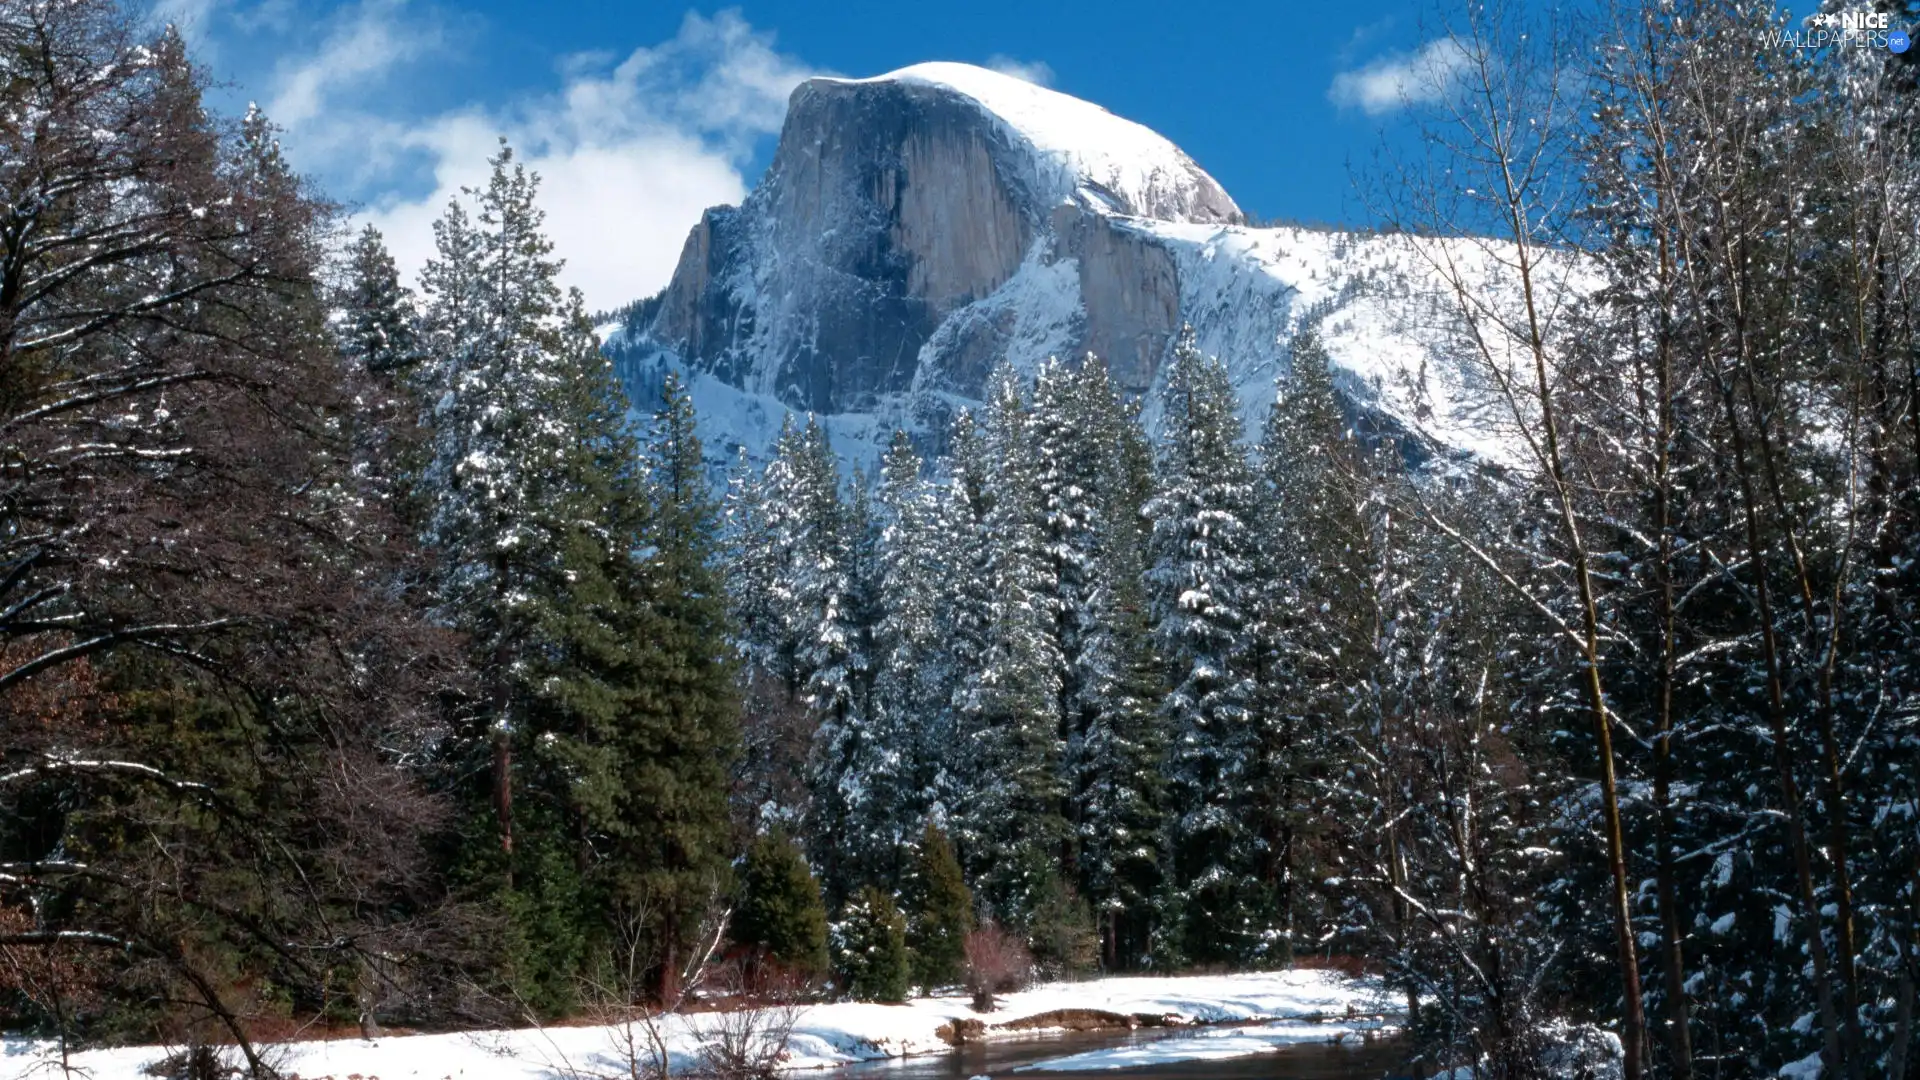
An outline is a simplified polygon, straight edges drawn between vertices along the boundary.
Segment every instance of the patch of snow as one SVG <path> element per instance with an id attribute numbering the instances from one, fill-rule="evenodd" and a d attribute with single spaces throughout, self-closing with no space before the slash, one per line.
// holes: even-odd
<path id="1" fill-rule="evenodd" d="M 1823 1067 L 1820 1053 L 1816 1052 L 1802 1059 L 1783 1066 L 1778 1074 L 1779 1080 L 1817 1080 L 1822 1075 Z"/>
<path id="2" fill-rule="evenodd" d="M 795 1024 L 787 1065 L 792 1070 L 827 1068 L 860 1061 L 948 1051 L 937 1029 L 958 1019 L 980 1019 L 994 1025 L 1069 1009 L 1163 1016 L 1176 1023 L 1281 1020 L 1382 1013 L 1393 1007 L 1379 984 L 1318 970 L 1222 976 L 1134 977 L 1048 984 L 1001 997 L 1002 1007 L 992 1014 L 974 1014 L 963 997 L 921 998 L 903 1005 L 836 1003 L 804 1007 Z M 397 1080 L 547 1080 L 557 1074 L 623 1072 L 616 1047 L 618 1027 L 579 1026 L 290 1043 L 284 1047 L 284 1071 L 316 1080 L 357 1075 Z M 149 1046 L 87 1051 L 73 1055 L 72 1066 L 97 1080 L 143 1080 L 143 1068 L 165 1056 L 162 1048 Z M 0 1080 L 20 1080 L 58 1066 L 58 1047 L 45 1041 L 0 1040 Z M 704 1021 L 697 1014 L 666 1017 L 663 1033 L 674 1071 L 688 1071 L 698 1064 Z M 1330 1037 L 1333 1027 L 1317 1028 Z"/>

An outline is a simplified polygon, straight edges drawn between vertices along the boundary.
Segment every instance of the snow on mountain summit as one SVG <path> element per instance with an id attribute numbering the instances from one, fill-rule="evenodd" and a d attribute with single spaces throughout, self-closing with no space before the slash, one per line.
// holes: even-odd
<path id="1" fill-rule="evenodd" d="M 1115 115 L 1096 104 L 990 69 L 958 62 L 926 62 L 867 79 L 816 79 L 816 83 L 845 85 L 912 84 L 954 93 L 969 99 L 1031 148 L 1044 174 L 1039 177 L 1055 203 L 1072 202 L 1085 208 L 1179 222 L 1236 222 L 1244 219 L 1238 207 L 1220 186 L 1175 144 L 1147 127 Z"/>

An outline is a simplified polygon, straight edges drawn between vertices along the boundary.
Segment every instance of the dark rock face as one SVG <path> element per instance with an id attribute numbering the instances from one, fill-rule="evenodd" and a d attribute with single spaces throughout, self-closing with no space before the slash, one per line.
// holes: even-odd
<path id="1" fill-rule="evenodd" d="M 1055 215 L 1060 250 L 1078 261 L 1080 294 L 1086 314 L 1085 329 L 1075 353 L 1092 353 L 1103 358 L 1119 383 L 1131 392 L 1144 393 L 1152 384 L 1160 359 L 1167 353 L 1180 327 L 1180 289 L 1175 260 L 1158 238 L 1117 226 L 1114 219 L 1063 206 Z"/>
<path id="2" fill-rule="evenodd" d="M 1231 222 L 1241 218 L 1231 199 L 1195 165 L 1174 184 L 1155 189 L 1149 206 L 1131 206 L 1127 196 L 1087 179 L 1076 203 L 1059 201 L 1057 168 L 1006 123 L 957 90 L 921 82 L 812 80 L 796 89 L 768 176 L 741 207 L 710 209 L 691 234 L 643 335 L 687 364 L 748 392 L 771 395 L 793 409 L 827 413 L 865 412 L 886 396 L 928 388 L 972 399 L 1018 329 L 1012 309 L 983 310 L 949 323 L 951 316 L 994 295 L 1028 260 L 1077 262 L 1081 312 L 1057 337 L 1062 355 L 1098 352 L 1131 390 L 1146 390 L 1179 324 L 1179 286 L 1173 259 L 1154 237 L 1119 226 L 1113 213 L 1150 213 L 1184 221 Z"/>

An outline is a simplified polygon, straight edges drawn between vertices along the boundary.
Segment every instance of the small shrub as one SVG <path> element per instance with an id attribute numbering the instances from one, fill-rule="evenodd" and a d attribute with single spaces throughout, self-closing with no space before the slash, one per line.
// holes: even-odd
<path id="1" fill-rule="evenodd" d="M 755 969 L 729 964 L 716 973 L 714 982 L 728 1000 L 724 1007 L 690 1018 L 689 1024 L 700 1043 L 700 1067 L 696 1074 L 711 1080 L 777 1080 L 788 1057 L 788 1044 L 810 988 L 806 982 L 794 975 L 762 966 Z"/>
<path id="2" fill-rule="evenodd" d="M 859 1001 L 903 1002 L 907 993 L 909 976 L 905 921 L 890 895 L 869 885 L 848 902 L 834 934 L 835 968 L 848 995 Z"/>
<path id="3" fill-rule="evenodd" d="M 1308 953 L 1294 955 L 1292 967 L 1297 970 L 1330 970 L 1355 979 L 1371 975 L 1382 974 L 1379 965 L 1370 962 L 1367 958 L 1351 954 L 1329 954 Z"/>
<path id="4" fill-rule="evenodd" d="M 146 1065 L 142 1070 L 145 1075 L 167 1080 L 275 1080 L 282 1075 L 285 1054 L 284 1049 L 254 1045 L 252 1049 L 258 1067 L 247 1064 L 246 1055 L 237 1047 L 213 1045 L 196 1039 L 185 1046 L 170 1053 L 161 1060 Z"/>
<path id="5" fill-rule="evenodd" d="M 239 1075 L 239 1071 L 231 1066 L 216 1048 L 203 1044 L 194 1044 L 171 1053 L 159 1061 L 147 1065 L 143 1070 L 147 1075 L 167 1080 L 224 1080 Z"/>
<path id="6" fill-rule="evenodd" d="M 973 996 L 973 1009 L 987 1013 L 995 1008 L 995 996 L 1024 988 L 1032 979 L 1033 959 L 1024 943 L 989 920 L 967 935 L 964 947 L 966 988 Z"/>

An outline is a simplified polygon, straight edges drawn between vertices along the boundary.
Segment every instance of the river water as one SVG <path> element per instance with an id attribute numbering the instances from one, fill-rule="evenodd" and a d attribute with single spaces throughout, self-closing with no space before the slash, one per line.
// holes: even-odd
<path id="1" fill-rule="evenodd" d="M 1044 1063 L 1084 1052 L 1134 1046 L 1164 1038 L 1194 1035 L 1196 1028 L 1144 1029 L 1133 1032 L 1078 1032 L 990 1040 L 966 1045 L 954 1053 L 862 1063 L 829 1073 L 837 1080 L 961 1080 L 984 1075 L 1000 1080 L 1146 1080 L 1375 1080 L 1406 1076 L 1407 1047 L 1402 1039 L 1390 1037 L 1348 1045 L 1306 1042 L 1262 1054 L 1225 1060 L 1160 1063 L 1123 1069 L 1064 1072 L 1046 1072 Z"/>

